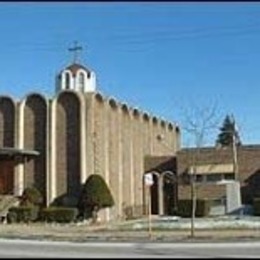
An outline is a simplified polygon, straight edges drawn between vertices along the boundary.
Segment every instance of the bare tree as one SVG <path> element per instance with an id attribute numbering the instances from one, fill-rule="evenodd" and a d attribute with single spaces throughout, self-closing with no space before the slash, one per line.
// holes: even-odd
<path id="1" fill-rule="evenodd" d="M 182 127 L 187 133 L 191 135 L 192 139 L 192 142 L 195 146 L 195 153 L 192 152 L 192 165 L 190 174 L 191 196 L 192 203 L 191 226 L 191 237 L 195 237 L 195 229 L 194 224 L 195 220 L 196 206 L 197 197 L 196 190 L 196 178 L 198 162 L 201 150 L 203 146 L 206 137 L 212 129 L 217 129 L 219 124 L 219 120 L 216 115 L 216 105 L 211 106 L 213 107 L 207 108 L 203 108 L 203 109 L 193 106 L 191 113 L 185 112 L 184 117 L 184 122 Z"/>

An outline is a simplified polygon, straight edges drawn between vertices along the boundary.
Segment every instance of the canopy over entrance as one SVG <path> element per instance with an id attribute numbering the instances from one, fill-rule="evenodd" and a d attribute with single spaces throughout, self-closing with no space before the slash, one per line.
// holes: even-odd
<path id="1" fill-rule="evenodd" d="M 33 150 L 29 150 L 16 148 L 7 147 L 4 147 L 0 148 L 0 160 L 14 160 L 20 158 L 28 158 L 28 159 L 39 155 L 40 153 L 37 151 Z"/>
<path id="2" fill-rule="evenodd" d="M 32 150 L 28 150 L 15 148 L 7 147 L 4 147 L 0 148 L 0 195 L 13 194 L 14 192 L 14 172 L 15 166 L 19 164 L 20 163 L 25 163 L 30 160 L 39 155 L 40 153 L 36 151 Z"/>

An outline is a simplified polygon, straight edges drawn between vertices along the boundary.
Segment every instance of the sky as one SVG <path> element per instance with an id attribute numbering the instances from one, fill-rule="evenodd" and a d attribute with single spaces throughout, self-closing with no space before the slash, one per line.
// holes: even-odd
<path id="1" fill-rule="evenodd" d="M 15 3 L 1 2 L 0 7 L 0 95 L 8 95 L 17 100 L 23 99 L 29 92 L 39 92 L 51 98 L 55 93 L 55 77 L 60 70 L 72 62 L 72 55 L 68 50 L 76 40 L 83 48 L 79 61 L 97 74 L 98 90 L 107 97 L 113 97 L 122 102 L 179 125 L 182 133 L 182 146 L 193 146 L 195 136 L 186 130 L 190 125 L 187 120 L 204 121 L 213 112 L 208 122 L 211 126 L 204 136 L 204 145 L 214 145 L 220 127 L 227 114 L 234 114 L 242 144 L 260 144 L 260 3 L 256 2 L 207 2 L 127 2 L 34 2 Z"/>

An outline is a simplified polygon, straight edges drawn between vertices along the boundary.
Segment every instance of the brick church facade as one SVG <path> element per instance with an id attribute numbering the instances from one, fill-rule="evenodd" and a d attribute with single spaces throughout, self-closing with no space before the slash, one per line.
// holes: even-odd
<path id="1" fill-rule="evenodd" d="M 108 185 L 115 200 L 115 206 L 102 212 L 102 219 L 109 220 L 123 218 L 127 208 L 134 214 L 141 214 L 147 203 L 147 195 L 144 188 L 143 177 L 145 170 L 145 156 L 154 156 L 175 155 L 180 147 L 180 135 L 179 128 L 173 123 L 169 122 L 110 97 L 106 97 L 96 90 L 96 80 L 94 72 L 80 64 L 74 63 L 61 71 L 57 77 L 56 93 L 51 97 L 47 97 L 39 93 L 29 93 L 24 99 L 17 101 L 9 96 L 0 96 L 0 147 L 14 148 L 18 151 L 35 151 L 40 153 L 32 159 L 24 160 L 15 159 L 11 160 L 0 160 L 0 194 L 7 194 L 20 195 L 26 187 L 34 186 L 39 189 L 45 198 L 45 202 L 47 206 L 58 200 L 67 205 L 76 205 L 82 185 L 91 174 L 100 174 Z M 165 145 L 158 140 L 157 136 L 163 136 Z"/>

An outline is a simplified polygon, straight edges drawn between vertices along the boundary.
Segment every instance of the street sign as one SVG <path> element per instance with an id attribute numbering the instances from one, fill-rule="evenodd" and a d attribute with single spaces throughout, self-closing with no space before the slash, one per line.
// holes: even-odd
<path id="1" fill-rule="evenodd" d="M 144 182 L 146 186 L 152 186 L 154 184 L 153 177 L 152 173 L 146 173 L 144 176 Z"/>

